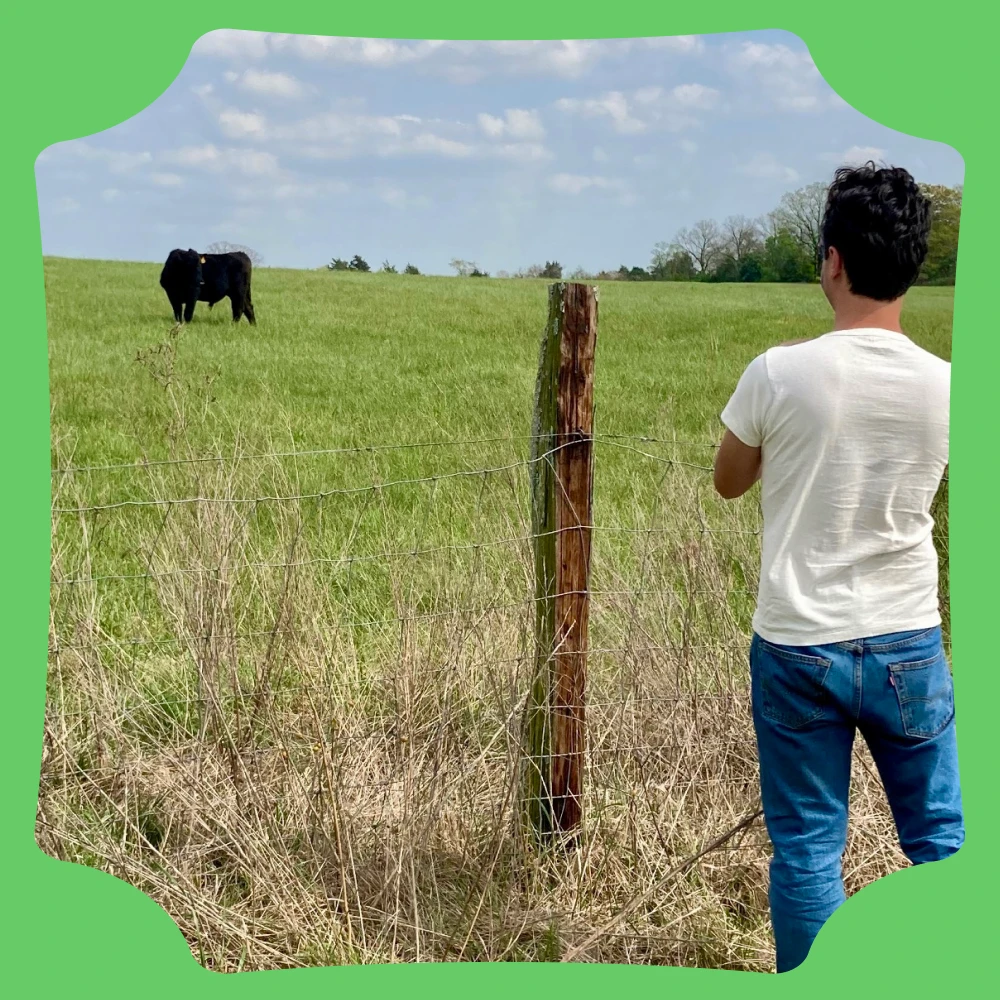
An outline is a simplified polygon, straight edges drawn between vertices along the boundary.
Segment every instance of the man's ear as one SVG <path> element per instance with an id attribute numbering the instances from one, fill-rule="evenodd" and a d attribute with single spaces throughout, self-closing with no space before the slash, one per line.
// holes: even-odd
<path id="1" fill-rule="evenodd" d="M 830 272 L 831 278 L 837 278 L 844 271 L 843 259 L 836 247 L 829 247 L 826 252 L 826 256 L 829 261 Z"/>

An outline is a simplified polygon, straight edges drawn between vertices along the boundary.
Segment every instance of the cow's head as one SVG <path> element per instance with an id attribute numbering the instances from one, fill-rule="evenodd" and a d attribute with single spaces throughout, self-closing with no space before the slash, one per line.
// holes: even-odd
<path id="1" fill-rule="evenodd" d="M 171 252 L 168 258 L 166 268 L 170 273 L 172 280 L 182 286 L 198 288 L 204 283 L 202 269 L 205 259 L 204 255 L 193 249 L 176 249 Z"/>

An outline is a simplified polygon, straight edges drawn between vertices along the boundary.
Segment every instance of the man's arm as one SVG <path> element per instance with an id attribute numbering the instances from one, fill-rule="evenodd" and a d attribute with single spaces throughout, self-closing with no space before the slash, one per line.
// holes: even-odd
<path id="1" fill-rule="evenodd" d="M 716 490 L 722 498 L 729 500 L 738 498 L 745 494 L 761 476 L 761 449 L 748 447 L 727 428 L 717 452 L 714 467 L 714 484 Z"/>

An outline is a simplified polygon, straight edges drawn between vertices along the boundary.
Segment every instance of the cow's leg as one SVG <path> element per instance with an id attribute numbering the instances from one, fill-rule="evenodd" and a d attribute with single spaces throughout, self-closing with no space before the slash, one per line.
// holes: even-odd
<path id="1" fill-rule="evenodd" d="M 244 312 L 250 324 L 255 326 L 255 315 L 251 298 L 250 288 L 247 287 L 244 304 Z"/>
<path id="2" fill-rule="evenodd" d="M 182 322 L 182 311 L 184 303 L 182 299 L 174 296 L 168 295 L 168 299 L 169 299 L 176 323 L 179 324 Z"/>
<path id="3" fill-rule="evenodd" d="M 191 301 L 186 303 L 184 311 L 184 323 L 191 323 L 195 309 L 196 301 Z"/>
<path id="4" fill-rule="evenodd" d="M 238 323 L 243 313 L 241 296 L 235 291 L 230 294 L 233 323 Z"/>

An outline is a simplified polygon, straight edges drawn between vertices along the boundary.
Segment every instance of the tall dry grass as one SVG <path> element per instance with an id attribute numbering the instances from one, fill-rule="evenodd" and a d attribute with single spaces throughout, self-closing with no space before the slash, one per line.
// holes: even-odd
<path id="1" fill-rule="evenodd" d="M 597 476 L 617 460 L 631 468 L 631 501 L 596 498 L 584 838 L 577 853 L 539 855 L 518 826 L 521 715 L 532 658 L 532 587 L 525 459 L 510 455 L 497 472 L 350 493 L 354 520 L 306 499 L 238 503 L 254 485 L 270 498 L 300 497 L 311 488 L 279 458 L 144 469 L 146 499 L 208 498 L 199 502 L 74 511 L 95 493 L 91 474 L 63 474 L 54 495 L 51 666 L 38 820 L 38 842 L 54 856 L 102 868 L 147 892 L 176 920 L 201 963 L 224 971 L 365 962 L 555 960 L 658 963 L 767 970 L 773 963 L 766 911 L 768 844 L 759 819 L 692 864 L 687 860 L 757 810 L 756 760 L 748 703 L 746 654 L 755 583 L 759 513 L 753 500 L 727 507 L 712 501 L 707 476 L 689 446 L 598 441 Z M 846 879 L 851 892 L 903 864 L 871 760 L 858 748 Z M 477 540 L 450 533 L 457 522 L 476 527 Z"/>

